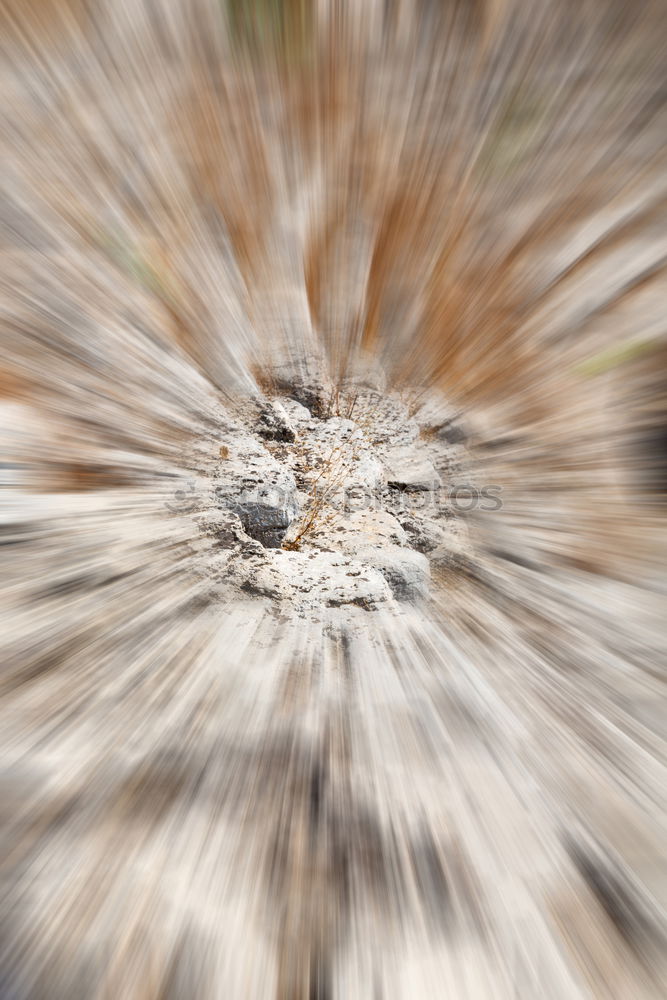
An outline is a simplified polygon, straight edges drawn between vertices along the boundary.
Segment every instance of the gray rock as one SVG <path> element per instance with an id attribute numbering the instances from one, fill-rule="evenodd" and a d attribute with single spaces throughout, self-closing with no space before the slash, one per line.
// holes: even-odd
<path id="1" fill-rule="evenodd" d="M 296 434 L 285 409 L 278 401 L 273 401 L 264 405 L 261 410 L 259 419 L 256 425 L 256 431 L 261 437 L 272 440 L 291 443 L 295 441 Z"/>
<path id="2" fill-rule="evenodd" d="M 397 545 L 403 547 L 408 546 L 408 537 L 396 518 L 386 511 L 378 509 L 356 511 L 342 516 L 333 523 L 326 533 L 326 537 L 335 545 L 351 555 L 361 547 L 366 548 L 370 546 Z"/>
<path id="3" fill-rule="evenodd" d="M 282 407 L 286 413 L 292 425 L 298 428 L 301 425 L 312 421 L 313 417 L 309 409 L 294 399 L 284 398 L 281 402 Z"/>
<path id="4" fill-rule="evenodd" d="M 296 515 L 296 508 L 291 508 L 273 495 L 268 493 L 259 500 L 240 501 L 235 505 L 235 509 L 239 514 L 247 534 L 258 541 L 266 548 L 279 548 L 292 521 Z"/>
<path id="5" fill-rule="evenodd" d="M 430 460 L 412 447 L 400 447 L 387 450 L 384 457 L 386 471 L 387 483 L 390 487 L 402 490 L 417 491 L 431 491 L 441 487 L 441 479 Z"/>
<path id="6" fill-rule="evenodd" d="M 445 543 L 447 535 L 442 526 L 432 519 L 404 515 L 399 517 L 400 523 L 407 537 L 409 545 L 414 549 L 423 553 L 430 553 Z"/>
<path id="7" fill-rule="evenodd" d="M 230 439 L 227 458 L 221 460 L 216 478 L 215 495 L 219 506 L 238 515 L 246 533 L 267 548 L 276 548 L 280 546 L 287 530 L 299 512 L 295 479 L 290 470 L 276 460 L 251 435 L 243 434 Z"/>
<path id="8" fill-rule="evenodd" d="M 333 386 L 322 364 L 310 358 L 311 360 L 286 362 L 275 366 L 271 371 L 272 378 L 276 388 L 304 406 L 314 415 L 321 418 L 326 418 L 329 414 L 333 392 Z"/>
<path id="9" fill-rule="evenodd" d="M 427 596 L 429 592 L 430 571 L 428 559 L 421 553 L 394 545 L 386 545 L 381 548 L 359 548 L 356 554 L 359 559 L 378 570 L 385 578 L 395 598 L 400 601 L 414 601 Z"/>
<path id="10" fill-rule="evenodd" d="M 262 561 L 252 561 L 237 570 L 245 575 L 240 585 L 243 591 L 250 594 L 289 602 L 303 608 L 321 605 L 334 607 L 351 604 L 370 609 L 391 599 L 391 592 L 383 574 L 362 562 L 339 553 L 309 552 L 278 552 L 266 554 Z"/>

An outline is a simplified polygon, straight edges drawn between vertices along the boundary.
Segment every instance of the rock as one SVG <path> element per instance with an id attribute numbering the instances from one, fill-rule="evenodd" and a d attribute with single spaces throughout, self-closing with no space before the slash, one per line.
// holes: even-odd
<path id="1" fill-rule="evenodd" d="M 292 425 L 297 427 L 302 424 L 312 421 L 313 417 L 309 409 L 294 399 L 284 398 L 281 404 L 289 419 Z"/>
<path id="2" fill-rule="evenodd" d="M 406 547 L 409 543 L 405 532 L 395 517 L 381 509 L 358 510 L 340 517 L 327 529 L 326 536 L 338 547 L 352 555 L 360 547 L 391 545 Z"/>
<path id="3" fill-rule="evenodd" d="M 238 515 L 229 509 L 211 508 L 195 516 L 195 520 L 201 531 L 205 534 L 213 537 L 216 547 L 224 549 L 235 549 L 242 550 L 247 553 L 261 554 L 264 547 L 245 532 L 242 521 Z"/>
<path id="4" fill-rule="evenodd" d="M 361 389 L 354 397 L 354 406 L 350 416 L 360 424 L 367 428 L 367 435 L 374 445 L 393 447 L 398 446 L 408 446 L 419 437 L 419 426 L 410 418 L 408 409 L 397 393 L 386 394 Z"/>
<path id="5" fill-rule="evenodd" d="M 381 495 L 382 506 L 386 509 L 402 523 L 404 519 L 416 518 L 420 519 L 431 518 L 438 518 L 442 512 L 442 508 L 440 491 L 415 491 L 393 488 L 386 488 Z"/>
<path id="6" fill-rule="evenodd" d="M 318 488 L 328 490 L 332 487 L 342 494 L 351 487 L 360 486 L 371 492 L 384 482 L 384 468 L 363 433 L 354 421 L 339 417 L 332 417 L 323 421 L 314 421 L 307 426 L 307 440 L 302 451 L 295 452 L 293 463 L 294 471 L 308 484 L 318 483 Z"/>
<path id="7" fill-rule="evenodd" d="M 295 430 L 291 423 L 285 408 L 278 401 L 273 401 L 266 404 L 261 408 L 260 415 L 256 425 L 256 431 L 261 437 L 277 441 L 293 443 L 296 438 Z"/>
<path id="8" fill-rule="evenodd" d="M 301 404 L 317 417 L 325 418 L 329 415 L 331 402 L 334 392 L 332 383 L 321 363 L 311 359 L 309 360 L 284 362 L 272 368 L 271 375 L 276 388 Z"/>
<path id="9" fill-rule="evenodd" d="M 210 459 L 216 507 L 194 515 L 201 530 L 197 543 L 208 547 L 212 563 L 211 575 L 222 594 L 263 598 L 298 614 L 346 605 L 343 618 L 362 614 L 351 605 L 370 610 L 388 601 L 418 601 L 429 595 L 430 566 L 452 566 L 469 552 L 462 520 L 443 508 L 440 472 L 449 483 L 448 459 L 457 447 L 442 444 L 436 434 L 423 439 L 398 393 L 380 394 L 360 385 L 336 401 L 354 416 L 319 416 L 294 397 L 272 402 L 258 396 L 234 402 L 234 419 L 215 427 L 216 451 L 223 446 L 225 458 Z"/>
<path id="10" fill-rule="evenodd" d="M 387 481 L 388 486 L 399 490 L 416 491 L 432 491 L 441 487 L 441 479 L 430 460 L 411 447 L 400 447 L 387 450 L 384 457 Z"/>
<path id="11" fill-rule="evenodd" d="M 356 554 L 359 559 L 378 570 L 386 580 L 396 600 L 403 601 L 414 601 L 428 596 L 430 576 L 429 560 L 421 553 L 394 545 L 386 545 L 382 547 L 358 548 Z"/>
<path id="12" fill-rule="evenodd" d="M 241 519 L 246 533 L 266 548 L 279 548 L 290 525 L 298 512 L 296 504 L 292 505 L 290 501 L 286 501 L 281 493 L 270 489 L 258 490 L 256 495 L 241 499 L 233 505 Z"/>
<path id="13" fill-rule="evenodd" d="M 331 607 L 353 604 L 370 609 L 391 599 L 391 591 L 383 575 L 362 562 L 339 553 L 303 552 L 266 553 L 266 557 L 258 563 L 253 562 L 246 565 L 241 589 L 248 593 L 294 603 L 301 607 L 310 607 L 320 605 Z"/>
<path id="14" fill-rule="evenodd" d="M 246 533 L 267 548 L 276 548 L 280 546 L 287 530 L 299 512 L 295 479 L 291 471 L 275 459 L 248 434 L 235 436 L 229 443 L 230 456 L 220 464 L 216 479 L 215 494 L 218 505 L 238 515 Z"/>
<path id="15" fill-rule="evenodd" d="M 430 553 L 446 542 L 447 535 L 441 525 L 429 518 L 422 519 L 414 516 L 407 516 L 405 514 L 398 518 L 408 540 L 408 544 L 414 549 L 423 553 Z"/>

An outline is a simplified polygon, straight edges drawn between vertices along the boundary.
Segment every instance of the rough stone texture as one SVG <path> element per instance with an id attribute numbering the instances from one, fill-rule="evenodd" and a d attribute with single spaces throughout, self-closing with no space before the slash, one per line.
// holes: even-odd
<path id="1" fill-rule="evenodd" d="M 353 420 L 341 417 L 332 417 L 321 425 L 315 432 L 315 441 L 321 441 L 325 449 L 339 441 L 346 442 L 342 454 L 342 461 L 346 465 L 347 481 L 374 489 L 384 481 L 384 472 L 382 464 L 365 436 L 363 431 Z"/>
<path id="2" fill-rule="evenodd" d="M 430 518 L 420 518 L 414 515 L 403 514 L 398 519 L 409 541 L 411 547 L 422 553 L 429 553 L 446 543 L 447 534 L 439 522 Z"/>
<path id="3" fill-rule="evenodd" d="M 312 360 L 294 360 L 280 363 L 273 366 L 270 373 L 277 390 L 301 404 L 317 417 L 324 418 L 328 416 L 333 395 L 333 386 L 322 364 Z"/>
<path id="4" fill-rule="evenodd" d="M 284 407 L 278 401 L 272 401 L 262 407 L 256 427 L 256 431 L 261 437 L 273 440 L 294 443 L 296 436 L 295 430 Z"/>
<path id="5" fill-rule="evenodd" d="M 398 392 L 385 393 L 369 389 L 355 388 L 349 390 L 342 404 L 342 412 L 352 417 L 365 431 L 369 439 L 378 449 L 378 454 L 382 455 L 386 450 L 396 447 L 412 445 L 419 437 L 420 429 L 416 422 L 411 418 L 409 408 Z"/>
<path id="6" fill-rule="evenodd" d="M 431 461 L 424 455 L 420 455 L 415 449 L 407 446 L 387 450 L 384 457 L 388 485 L 393 488 L 416 491 L 429 491 L 441 487 L 441 480 Z"/>
<path id="7" fill-rule="evenodd" d="M 411 601 L 426 597 L 429 591 L 430 572 L 428 559 L 421 553 L 395 545 L 386 545 L 375 547 L 360 547 L 357 551 L 357 555 L 363 562 L 376 568 L 385 578 L 395 598 L 401 601 Z"/>
<path id="8" fill-rule="evenodd" d="M 239 399 L 233 406 L 234 420 L 226 419 L 217 447 L 211 506 L 195 515 L 200 532 L 212 543 L 210 568 L 213 590 L 226 599 L 262 600 L 304 615 L 314 608 L 350 608 L 376 609 L 389 602 L 418 602 L 429 596 L 431 564 L 446 569 L 468 554 L 467 536 L 450 510 L 440 509 L 440 470 L 447 470 L 451 448 L 434 436 L 422 437 L 406 403 L 394 393 L 382 396 L 372 388 L 356 385 L 332 395 L 338 413 L 321 417 L 292 397 Z M 309 387 L 315 393 L 322 383 L 316 379 Z"/>
<path id="9" fill-rule="evenodd" d="M 387 512 L 380 509 L 355 511 L 340 518 L 333 527 L 331 532 L 337 545 L 351 553 L 361 547 L 391 545 L 405 546 L 409 545 L 407 536 L 397 519 Z"/>
<path id="10" fill-rule="evenodd" d="M 262 558 L 249 560 L 235 570 L 241 588 L 245 593 L 290 602 L 301 609 L 319 605 L 334 607 L 351 604 L 370 609 L 391 599 L 391 592 L 384 575 L 364 561 L 353 559 L 341 553 L 309 552 L 281 552 L 268 553 Z"/>
<path id="11" fill-rule="evenodd" d="M 332 417 L 325 420 L 312 419 L 300 429 L 299 446 L 285 456 L 301 485 L 310 486 L 317 482 L 318 488 L 342 492 L 355 486 L 360 486 L 373 491 L 383 482 L 384 472 L 382 464 L 361 430 L 353 420 L 337 417 Z"/>
<path id="12" fill-rule="evenodd" d="M 237 514 L 247 534 L 267 547 L 279 547 L 288 528 L 299 512 L 296 483 L 290 470 L 280 463 L 249 434 L 240 434 L 233 439 L 230 435 L 229 457 L 222 460 L 216 477 L 215 494 L 219 506 Z"/>
<path id="13" fill-rule="evenodd" d="M 195 519 L 201 531 L 213 537 L 218 548 L 229 550 L 237 549 L 252 554 L 262 554 L 264 547 L 261 543 L 248 535 L 244 528 L 241 518 L 234 511 L 227 509 L 211 508 L 197 515 Z"/>

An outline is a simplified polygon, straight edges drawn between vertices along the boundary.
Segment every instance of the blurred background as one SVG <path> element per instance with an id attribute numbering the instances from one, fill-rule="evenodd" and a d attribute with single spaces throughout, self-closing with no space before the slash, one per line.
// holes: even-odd
<path id="1" fill-rule="evenodd" d="M 665 591 L 667 452 L 667 12 L 663 0 L 44 0 L 0 0 L 2 194 L 0 301 L 1 552 L 3 900 L 0 927 L 0 996 L 9 998 L 414 998 L 661 998 L 667 990 Z M 213 600 L 201 577 L 209 545 L 191 517 L 224 438 L 225 415 L 272 389 L 277 364 L 306 369 L 314 361 L 339 390 L 361 372 L 384 391 L 442 398 L 460 422 L 467 476 L 502 488 L 502 509 L 466 518 L 466 543 L 434 578 L 428 604 L 361 617 L 348 634 L 250 602 Z"/>

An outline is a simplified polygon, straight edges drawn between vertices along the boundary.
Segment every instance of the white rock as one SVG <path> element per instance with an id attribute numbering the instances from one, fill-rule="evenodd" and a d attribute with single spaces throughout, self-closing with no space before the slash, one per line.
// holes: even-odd
<path id="1" fill-rule="evenodd" d="M 329 489 L 333 486 L 341 492 L 358 485 L 373 491 L 384 482 L 384 469 L 359 427 L 351 420 L 333 416 L 325 421 L 318 421 L 308 430 L 307 449 L 300 464 L 300 470 L 305 479 L 312 483 L 317 481 L 321 488 Z"/>
<path id="2" fill-rule="evenodd" d="M 295 442 L 296 432 L 283 405 L 277 401 L 272 401 L 267 403 L 261 408 L 260 415 L 256 425 L 256 431 L 262 437 L 272 440 L 286 442 Z"/>
<path id="3" fill-rule="evenodd" d="M 244 567 L 245 575 L 241 587 L 245 592 L 310 607 L 320 605 L 332 607 L 350 604 L 370 608 L 391 599 L 391 591 L 383 575 L 367 564 L 339 553 L 305 552 L 285 552 L 270 553 L 258 564 L 253 560 L 248 560 Z"/>
<path id="4" fill-rule="evenodd" d="M 438 489 L 441 485 L 441 479 L 430 460 L 413 447 L 400 447 L 387 450 L 384 456 L 387 482 L 389 486 L 400 489 L 419 491 L 428 491 Z"/>
<path id="5" fill-rule="evenodd" d="M 407 536 L 409 545 L 420 552 L 426 553 L 431 552 L 446 542 L 447 535 L 441 524 L 431 518 L 421 518 L 404 514 L 399 520 Z"/>
<path id="6" fill-rule="evenodd" d="M 237 434 L 229 438 L 227 458 L 221 459 L 215 480 L 215 495 L 218 506 L 232 511 L 238 515 L 247 534 L 269 548 L 279 547 L 289 526 L 299 513 L 295 478 L 291 471 L 275 459 L 249 434 Z"/>
<path id="7" fill-rule="evenodd" d="M 359 548 L 356 554 L 365 564 L 375 567 L 385 578 L 395 598 L 400 601 L 413 601 L 427 596 L 429 591 L 430 571 L 428 559 L 421 553 L 394 545 L 386 545 L 378 548 Z"/>
<path id="8" fill-rule="evenodd" d="M 291 423 L 296 427 L 305 423 L 311 422 L 313 418 L 309 409 L 297 401 L 289 398 L 284 398 L 281 404 L 287 415 Z"/>
<path id="9" fill-rule="evenodd" d="M 325 537 L 338 547 L 351 554 L 361 547 L 388 545 L 408 546 L 409 542 L 405 532 L 395 517 L 381 509 L 368 509 L 346 514 L 335 520 L 325 533 Z"/>

